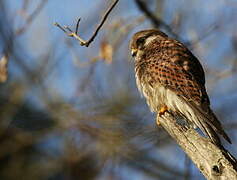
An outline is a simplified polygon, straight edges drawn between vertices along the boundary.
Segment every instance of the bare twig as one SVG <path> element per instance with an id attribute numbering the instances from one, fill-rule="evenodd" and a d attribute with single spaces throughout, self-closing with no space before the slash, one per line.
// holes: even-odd
<path id="1" fill-rule="evenodd" d="M 204 39 L 213 32 L 213 30 L 217 29 L 220 26 L 216 24 L 216 25 L 211 26 L 208 30 L 204 31 L 206 33 L 202 36 L 201 36 L 194 40 L 184 40 L 176 33 L 172 30 L 172 27 L 161 19 L 159 18 L 148 8 L 146 2 L 142 0 L 135 0 L 136 5 L 138 6 L 139 10 L 143 12 L 145 16 L 149 19 L 155 28 L 163 27 L 166 31 L 176 39 L 179 40 L 185 44 L 185 45 L 190 47 L 190 49 L 193 49 L 194 46 L 202 40 Z"/>
<path id="2" fill-rule="evenodd" d="M 75 33 L 78 34 L 79 23 L 80 23 L 81 18 L 79 18 L 77 22 Z"/>
<path id="3" fill-rule="evenodd" d="M 119 1 L 120 0 L 115 0 L 113 4 L 111 6 L 107 11 L 103 17 L 101 21 L 97 27 L 95 31 L 91 37 L 88 41 L 83 40 L 78 34 L 79 24 L 81 19 L 80 18 L 78 19 L 75 32 L 73 31 L 67 26 L 62 27 L 59 23 L 55 22 L 54 25 L 61 29 L 62 31 L 68 35 L 68 36 L 73 37 L 77 40 L 79 41 L 81 46 L 85 46 L 88 47 L 93 41 L 97 35 L 99 31 L 105 22 L 107 18 L 113 9 Z"/>
<path id="4" fill-rule="evenodd" d="M 139 9 L 149 18 L 151 22 L 154 26 L 155 27 L 157 28 L 161 26 L 165 28 L 168 32 L 169 33 L 174 36 L 174 38 L 178 39 L 182 41 L 180 37 L 174 32 L 170 26 L 163 21 L 157 17 L 156 16 L 156 15 L 151 12 L 144 1 L 140 0 L 135 0 L 136 3 Z"/>

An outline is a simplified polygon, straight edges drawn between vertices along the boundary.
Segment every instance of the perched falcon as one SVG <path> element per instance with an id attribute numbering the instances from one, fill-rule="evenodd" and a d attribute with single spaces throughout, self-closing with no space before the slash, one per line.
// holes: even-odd
<path id="1" fill-rule="evenodd" d="M 133 36 L 129 46 L 133 57 L 135 57 L 135 71 L 136 81 L 139 91 L 143 94 L 146 99 L 147 103 L 152 111 L 158 113 L 158 117 L 162 115 L 167 111 L 171 111 L 183 117 L 194 127 L 200 128 L 211 140 L 214 144 L 219 145 L 221 144 L 218 134 L 223 136 L 230 144 L 232 142 L 224 131 L 220 123 L 211 109 L 209 99 L 205 87 L 205 77 L 203 68 L 198 60 L 183 44 L 178 41 L 168 37 L 165 33 L 155 29 L 151 29 L 138 32 Z"/>

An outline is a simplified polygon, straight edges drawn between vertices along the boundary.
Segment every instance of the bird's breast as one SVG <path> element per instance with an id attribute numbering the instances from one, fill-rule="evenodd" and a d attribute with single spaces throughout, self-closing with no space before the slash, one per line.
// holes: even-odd
<path id="1" fill-rule="evenodd" d="M 147 103 L 149 106 L 152 112 L 158 112 L 160 108 L 164 103 L 165 105 L 166 92 L 166 88 L 165 88 L 158 82 L 157 82 L 153 79 L 152 79 L 150 75 L 144 71 L 143 73 L 139 72 L 138 68 L 137 70 L 136 68 L 135 78 L 136 76 L 136 82 L 138 89 L 142 95 L 146 98 Z"/>

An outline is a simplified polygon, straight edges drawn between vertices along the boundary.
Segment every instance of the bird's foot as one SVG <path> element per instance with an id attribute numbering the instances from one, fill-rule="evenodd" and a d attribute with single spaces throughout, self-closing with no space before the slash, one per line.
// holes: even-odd
<path id="1" fill-rule="evenodd" d="M 159 118 L 161 117 L 157 116 L 156 119 L 156 123 L 159 127 L 161 124 Z"/>
<path id="2" fill-rule="evenodd" d="M 166 106 L 164 106 L 159 110 L 158 115 L 160 117 L 166 113 L 164 112 L 168 112 L 168 107 Z"/>
<path id="3" fill-rule="evenodd" d="M 160 117 L 166 113 L 164 112 L 168 112 L 168 107 L 166 106 L 164 106 L 159 110 L 158 115 L 156 118 L 156 123 L 159 127 L 161 124 L 159 120 Z"/>

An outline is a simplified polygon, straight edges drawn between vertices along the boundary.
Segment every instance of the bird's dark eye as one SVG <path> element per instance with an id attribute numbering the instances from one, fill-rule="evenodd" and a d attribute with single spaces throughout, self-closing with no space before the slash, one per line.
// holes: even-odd
<path id="1" fill-rule="evenodd" d="M 138 39 L 137 42 L 138 45 L 144 44 L 146 38 L 144 37 L 142 37 Z"/>

